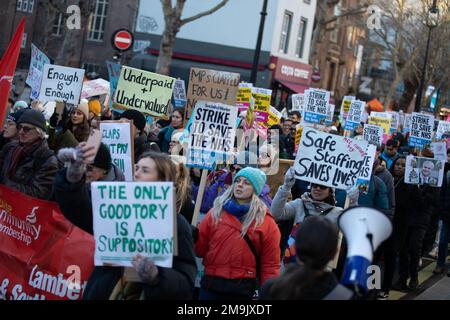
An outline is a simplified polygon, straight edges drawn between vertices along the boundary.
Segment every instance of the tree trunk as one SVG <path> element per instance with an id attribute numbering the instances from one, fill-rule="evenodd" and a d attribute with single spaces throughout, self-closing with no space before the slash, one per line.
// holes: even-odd
<path id="1" fill-rule="evenodd" d="M 179 29 L 178 25 L 180 24 L 172 20 L 176 19 L 172 17 L 172 18 L 168 19 L 168 23 L 166 23 L 165 27 L 160 46 L 159 55 L 157 63 L 155 72 L 159 74 L 165 75 L 169 75 L 170 71 L 170 65 L 172 61 L 173 48 L 177 34 Z"/>

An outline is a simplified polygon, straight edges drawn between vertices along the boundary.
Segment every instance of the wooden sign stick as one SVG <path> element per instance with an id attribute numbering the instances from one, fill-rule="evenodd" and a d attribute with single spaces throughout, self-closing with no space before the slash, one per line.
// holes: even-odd
<path id="1" fill-rule="evenodd" d="M 199 216 L 202 202 L 206 184 L 208 174 L 208 170 L 203 168 L 200 182 L 199 189 L 196 201 L 195 206 L 194 212 L 191 224 L 196 227 Z"/>

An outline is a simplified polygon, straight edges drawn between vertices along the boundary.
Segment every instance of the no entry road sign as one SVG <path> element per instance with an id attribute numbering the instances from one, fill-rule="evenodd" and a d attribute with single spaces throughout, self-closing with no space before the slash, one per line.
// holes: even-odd
<path id="1" fill-rule="evenodd" d="M 112 37 L 112 43 L 113 47 L 120 51 L 126 51 L 132 48 L 134 40 L 134 38 L 131 32 L 125 29 L 122 29 L 115 31 Z"/>

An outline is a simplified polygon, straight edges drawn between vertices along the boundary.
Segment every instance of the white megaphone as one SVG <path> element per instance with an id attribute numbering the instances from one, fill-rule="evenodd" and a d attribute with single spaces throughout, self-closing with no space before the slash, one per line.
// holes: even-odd
<path id="1" fill-rule="evenodd" d="M 382 242 L 388 238 L 392 232 L 393 227 L 389 218 L 381 212 L 373 208 L 365 207 L 353 207 L 344 211 L 338 219 L 338 224 L 344 235 L 347 243 L 347 257 L 343 276 L 341 283 L 354 289 L 359 290 L 367 291 L 368 268 L 372 262 L 374 252 Z"/>

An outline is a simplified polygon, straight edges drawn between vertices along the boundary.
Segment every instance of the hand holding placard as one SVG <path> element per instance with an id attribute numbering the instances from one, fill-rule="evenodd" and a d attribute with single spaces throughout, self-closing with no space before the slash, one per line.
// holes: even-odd
<path id="1" fill-rule="evenodd" d="M 287 190 L 291 190 L 295 183 L 295 174 L 294 167 L 290 167 L 286 172 L 284 184 L 284 188 L 287 192 Z"/>

